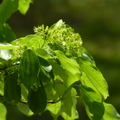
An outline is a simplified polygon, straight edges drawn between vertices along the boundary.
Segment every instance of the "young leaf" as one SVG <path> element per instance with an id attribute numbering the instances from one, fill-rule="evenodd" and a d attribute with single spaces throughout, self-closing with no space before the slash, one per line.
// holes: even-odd
<path id="1" fill-rule="evenodd" d="M 30 4 L 31 2 L 32 4 L 34 0 L 19 0 L 19 6 L 18 10 L 23 14 L 26 14 L 27 10 L 28 11 Z"/>
<path id="2" fill-rule="evenodd" d="M 0 6 L 0 25 L 1 25 L 10 17 L 13 12 L 17 11 L 18 7 L 18 4 L 19 0 L 3 0 L 3 1 Z"/>
<path id="3" fill-rule="evenodd" d="M 44 46 L 44 41 L 42 37 L 38 35 L 27 35 L 26 37 L 22 37 L 17 39 L 12 42 L 12 45 L 25 45 L 29 47 L 40 48 L 42 48 L 43 44 Z"/>
<path id="4" fill-rule="evenodd" d="M 118 114 L 115 108 L 110 104 L 105 103 L 103 104 L 105 108 L 105 112 L 103 118 L 105 120 L 120 120 L 120 114 Z"/>
<path id="5" fill-rule="evenodd" d="M 43 112 L 45 110 L 47 103 L 47 98 L 45 90 L 43 84 L 42 86 L 42 82 L 40 87 L 38 87 L 37 91 L 35 91 L 31 89 L 29 92 L 28 99 L 28 103 L 29 107 L 32 111 L 34 114 L 38 114 Z"/>
<path id="6" fill-rule="evenodd" d="M 13 104 L 15 104 L 19 102 L 21 98 L 21 91 L 20 84 L 19 86 L 17 81 L 18 79 L 18 73 L 17 72 L 13 72 L 15 73 L 11 73 L 9 76 L 9 74 L 6 76 L 4 88 L 4 97 L 7 102 Z"/>
<path id="7" fill-rule="evenodd" d="M 20 72 L 19 77 L 20 83 L 22 83 L 29 89 L 33 88 L 31 89 L 36 90 L 39 86 L 40 84 L 38 76 L 39 68 L 39 60 L 35 53 L 33 53 L 35 52 L 29 49 L 28 49 L 26 50 L 25 50 L 22 56 L 20 64 Z"/>
<path id="8" fill-rule="evenodd" d="M 7 112 L 6 108 L 1 102 L 0 105 L 0 120 L 6 120 L 6 116 Z"/>

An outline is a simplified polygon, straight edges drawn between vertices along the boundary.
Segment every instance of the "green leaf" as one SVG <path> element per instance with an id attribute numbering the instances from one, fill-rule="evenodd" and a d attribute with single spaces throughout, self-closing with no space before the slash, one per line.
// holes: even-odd
<path id="1" fill-rule="evenodd" d="M 70 87 L 67 91 L 63 97 L 62 104 L 61 113 L 62 111 L 61 116 L 66 120 L 74 120 L 78 118 L 78 116 L 79 118 L 78 113 L 76 109 L 76 102 L 77 104 L 76 99 L 76 90 L 74 88 Z"/>
<path id="2" fill-rule="evenodd" d="M 52 59 L 52 57 L 48 54 L 46 50 L 39 48 L 35 50 L 35 53 L 40 57 L 46 60 Z"/>
<path id="3" fill-rule="evenodd" d="M 80 66 L 81 66 L 81 68 L 84 73 L 83 74 L 85 73 L 86 76 L 85 77 L 89 78 L 87 80 L 89 80 L 89 82 L 87 82 L 85 78 L 83 76 L 82 78 L 86 83 L 90 83 L 91 84 L 85 84 L 88 86 L 92 88 L 95 90 L 97 90 L 103 97 L 105 99 L 109 96 L 108 91 L 108 87 L 107 83 L 104 78 L 100 71 L 95 67 L 92 67 L 87 64 L 83 63 L 85 62 L 83 61 Z M 94 88 L 93 87 L 94 85 Z"/>
<path id="4" fill-rule="evenodd" d="M 18 47 L 19 46 L 14 46 L 10 44 L 0 44 L 0 50 L 11 50 Z"/>
<path id="5" fill-rule="evenodd" d="M 13 12 L 17 11 L 18 7 L 18 4 L 19 0 L 3 0 L 3 1 L 0 5 L 0 25 L 1 25 L 10 17 Z"/>
<path id="6" fill-rule="evenodd" d="M 13 45 L 25 45 L 29 47 L 40 48 L 42 48 L 43 44 L 44 46 L 44 41 L 42 37 L 38 35 L 27 35 L 26 37 L 22 37 L 17 39 L 12 42 Z"/>
<path id="7" fill-rule="evenodd" d="M 56 96 L 57 93 L 53 86 L 51 82 L 47 82 L 44 87 L 45 87 L 45 90 L 47 95 L 47 99 L 48 101 L 55 100 L 56 101 L 58 96 Z"/>
<path id="8" fill-rule="evenodd" d="M 59 65 L 51 60 L 51 62 L 49 59 L 49 62 L 52 66 L 53 71 L 55 75 L 55 76 L 59 76 L 60 80 L 66 81 L 68 77 L 68 75 L 67 75 L 65 70 Z"/>
<path id="9" fill-rule="evenodd" d="M 6 108 L 1 102 L 0 105 L 0 120 L 6 120 L 6 116 L 7 112 Z"/>
<path id="10" fill-rule="evenodd" d="M 12 73 L 11 73 L 6 76 L 4 88 L 4 97 L 7 102 L 13 104 L 15 104 L 19 102 L 21 98 L 21 91 L 20 84 L 19 86 L 17 81 L 18 79 L 18 73 L 16 72 Z"/>
<path id="11" fill-rule="evenodd" d="M 4 85 L 2 81 L 0 81 L 0 95 L 3 95 L 4 93 Z"/>
<path id="12" fill-rule="evenodd" d="M 34 90 L 36 90 L 38 88 L 40 84 L 38 76 L 39 72 L 39 67 L 40 63 L 39 65 L 39 60 L 35 53 L 30 49 L 26 49 L 28 50 L 25 50 L 22 56 L 20 63 L 20 72 L 19 77 L 20 83 L 23 83 L 28 89 L 28 90 L 32 88 Z"/>
<path id="13" fill-rule="evenodd" d="M 83 100 L 86 108 L 86 110 L 88 114 L 88 115 L 91 119 L 92 120 L 101 120 L 103 116 L 105 110 L 102 102 L 102 98 L 100 94 L 96 93 L 93 89 L 84 85 L 80 85 L 80 89 L 82 97 Z"/>
<path id="14" fill-rule="evenodd" d="M 28 91 L 26 87 L 22 84 L 20 85 L 21 87 L 21 101 L 27 102 Z"/>
<path id="15" fill-rule="evenodd" d="M 82 58 L 82 59 L 86 60 L 84 61 L 85 63 L 93 66 L 94 65 L 95 67 L 95 63 L 93 58 L 84 47 L 81 47 L 80 54 L 81 52 Z"/>
<path id="16" fill-rule="evenodd" d="M 10 42 L 15 39 L 16 39 L 16 37 L 14 33 L 11 29 L 9 25 L 5 23 L 2 25 L 0 25 L 0 42 Z M 3 18 L 3 17 L 4 16 L 0 17 Z"/>
<path id="17" fill-rule="evenodd" d="M 32 4 L 34 0 L 19 0 L 19 6 L 18 10 L 23 14 L 26 14 L 27 10 L 28 11 L 30 4 L 31 2 Z"/>
<path id="18" fill-rule="evenodd" d="M 32 116 L 34 113 L 30 110 L 28 105 L 27 104 L 19 103 L 18 102 L 17 106 L 20 111 L 24 114 L 28 116 Z"/>
<path id="19" fill-rule="evenodd" d="M 68 77 L 65 81 L 64 80 L 66 88 L 70 87 L 71 85 L 80 80 L 81 75 L 79 74 L 81 73 L 77 73 L 74 75 L 70 72 L 66 71 L 68 72 L 66 72 Z"/>
<path id="20" fill-rule="evenodd" d="M 46 109 L 50 111 L 51 114 L 54 119 L 54 120 L 58 120 L 57 119 L 60 114 L 61 113 L 59 113 L 61 108 L 61 104 L 62 104 L 60 100 L 59 102 L 53 103 L 55 104 L 48 103 Z"/>
<path id="21" fill-rule="evenodd" d="M 54 54 L 56 54 L 58 59 L 62 65 L 66 70 L 70 72 L 74 75 L 78 73 L 80 73 L 79 68 L 79 66 L 76 61 L 73 60 L 66 57 L 63 52 L 62 52 L 58 50 L 54 52 L 56 53 Z"/>
<path id="22" fill-rule="evenodd" d="M 3 60 L 8 60 L 12 57 L 12 53 L 11 52 L 13 51 L 9 50 L 0 50 L 0 58 L 5 59 Z"/>
<path id="23" fill-rule="evenodd" d="M 4 102 L 4 97 L 2 97 L 4 94 L 4 85 L 2 81 L 0 81 L 0 103 L 3 102 Z"/>
<path id="24" fill-rule="evenodd" d="M 33 112 L 35 113 L 33 114 L 38 114 L 43 112 L 45 110 L 47 103 L 47 98 L 45 90 L 43 85 L 42 84 L 41 82 L 41 86 L 36 90 L 38 91 L 33 91 L 32 88 L 29 92 L 28 99 L 28 103 L 29 107 L 32 111 Z"/>
<path id="25" fill-rule="evenodd" d="M 105 111 L 103 118 L 105 120 L 120 120 L 120 114 L 118 114 L 115 108 L 110 104 L 104 103 Z"/>

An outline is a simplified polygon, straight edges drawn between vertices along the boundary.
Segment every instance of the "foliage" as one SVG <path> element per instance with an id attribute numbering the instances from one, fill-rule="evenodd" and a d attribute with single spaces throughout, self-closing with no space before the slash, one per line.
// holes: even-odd
<path id="1" fill-rule="evenodd" d="M 109 95 L 108 92 L 108 86 L 103 76 L 96 66 L 94 60 L 90 54 L 86 50 L 82 45 L 82 41 L 80 35 L 73 30 L 70 26 L 66 24 L 61 20 L 54 24 L 50 27 L 44 27 L 44 25 L 38 27 L 34 29 L 35 34 L 30 35 L 20 38 L 16 39 L 14 34 L 10 28 L 5 22 L 10 16 L 14 11 L 19 10 L 24 14 L 27 10 L 29 6 L 30 0 L 26 1 L 26 4 L 21 4 L 25 1 L 20 0 L 16 2 L 5 0 L 0 7 L 0 15 L 3 19 L 0 20 L 1 28 L 0 33 L 1 37 L 0 39 L 2 43 L 0 45 L 0 100 L 1 120 L 5 120 L 6 114 L 6 109 L 3 103 L 7 102 L 10 104 L 17 105 L 20 111 L 29 116 L 36 114 L 40 114 L 47 110 L 49 111 L 55 120 L 56 120 L 60 114 L 65 120 L 73 120 L 79 118 L 78 113 L 76 109 L 77 102 L 80 98 L 83 100 L 86 110 L 87 114 L 91 120 L 119 120 L 120 116 L 112 105 L 104 102 Z M 5 16 L 3 16 L 3 8 L 4 10 L 9 3 L 11 6 L 15 6 L 15 9 L 9 9 Z M 10 35 L 9 43 L 6 44 L 8 32 Z"/>

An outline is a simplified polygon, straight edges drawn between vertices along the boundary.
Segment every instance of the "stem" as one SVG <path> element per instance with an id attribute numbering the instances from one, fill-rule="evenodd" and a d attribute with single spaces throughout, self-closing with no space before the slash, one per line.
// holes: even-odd
<path id="1" fill-rule="evenodd" d="M 26 101 L 19 101 L 19 102 L 24 104 L 28 104 L 28 102 Z M 55 103 L 54 100 L 51 100 L 46 103 L 51 103 L 51 104 Z M 1 97 L 3 98 L 5 96 L 1 95 L 0 96 Z"/>
<path id="2" fill-rule="evenodd" d="M 0 69 L 0 70 L 4 70 L 10 67 L 16 66 L 19 65 L 18 63 L 10 66 L 8 66 L 1 68 Z"/>

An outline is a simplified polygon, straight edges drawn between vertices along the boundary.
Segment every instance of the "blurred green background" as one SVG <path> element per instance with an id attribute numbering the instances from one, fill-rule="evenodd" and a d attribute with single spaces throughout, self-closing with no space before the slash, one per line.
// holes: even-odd
<path id="1" fill-rule="evenodd" d="M 120 0 L 34 0 L 34 4 L 31 5 L 26 15 L 22 15 L 18 12 L 14 13 L 11 17 L 7 22 L 9 23 L 13 30 L 17 35 L 17 37 L 21 37 L 33 33 L 33 29 L 34 27 L 42 24 L 50 26 L 51 25 L 61 19 L 74 28 L 76 32 L 80 33 L 81 36 L 83 40 L 83 45 L 89 52 L 94 58 L 97 66 L 103 74 L 107 82 L 108 82 L 109 88 L 110 97 L 105 101 L 109 102 L 114 105 L 118 112 L 120 113 L 120 58 Z M 8 111 L 7 120 L 53 120 L 50 116 L 49 112 L 45 112 L 40 118 L 39 116 L 27 117 L 21 113 L 20 113 L 16 107 L 11 105 L 7 105 Z M 89 120 L 86 116 L 86 115 L 82 101 L 80 101 L 78 106 L 77 107 L 78 110 L 80 115 L 80 120 Z M 62 120 L 61 116 L 58 120 Z"/>

